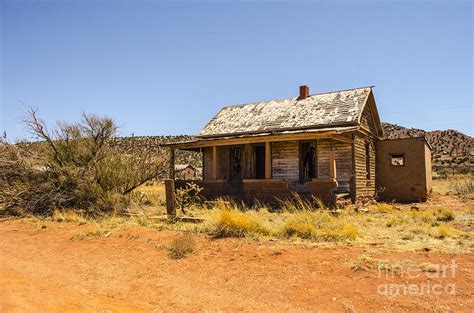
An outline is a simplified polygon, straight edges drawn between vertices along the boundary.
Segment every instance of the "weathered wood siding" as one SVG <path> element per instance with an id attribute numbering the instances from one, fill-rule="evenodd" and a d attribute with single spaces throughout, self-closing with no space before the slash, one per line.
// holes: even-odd
<path id="1" fill-rule="evenodd" d="M 369 130 L 372 134 L 376 134 L 376 129 L 375 124 L 371 116 L 371 112 L 368 106 L 364 109 L 362 116 L 361 117 L 361 126 L 367 130 Z"/>
<path id="2" fill-rule="evenodd" d="M 243 179 L 249 179 L 254 178 L 254 168 L 253 170 L 254 164 L 254 157 L 253 148 L 251 144 L 246 144 L 243 146 L 242 159 L 242 175 Z"/>
<path id="3" fill-rule="evenodd" d="M 228 146 L 218 146 L 217 149 L 217 179 L 224 179 L 224 180 L 228 179 L 229 175 L 230 167 L 230 147 Z"/>
<path id="4" fill-rule="evenodd" d="M 369 102 L 363 112 L 361 118 L 361 126 L 362 130 L 368 131 L 368 134 L 359 133 L 354 136 L 354 171 L 355 181 L 354 181 L 356 192 L 355 197 L 359 197 L 374 196 L 376 191 L 376 159 L 377 131 L 370 107 Z M 367 179 L 366 156 L 366 144 L 369 144 L 370 175 L 370 179 Z M 369 101 L 373 101 L 373 98 L 369 97 Z"/>
<path id="5" fill-rule="evenodd" d="M 272 153 L 272 177 L 278 179 L 286 179 L 289 183 L 293 184 L 299 182 L 299 146 L 298 141 L 286 141 L 282 142 L 273 142 L 271 147 Z"/>
<path id="6" fill-rule="evenodd" d="M 317 140 L 317 178 L 329 178 L 330 163 L 331 145 L 334 150 L 334 154 L 336 161 L 336 176 L 339 186 L 350 190 L 350 182 L 353 174 L 352 159 L 352 144 L 331 140 Z"/>
<path id="7" fill-rule="evenodd" d="M 375 168 L 376 163 L 375 146 L 376 143 L 373 138 L 365 136 L 355 135 L 354 148 L 355 170 L 355 175 L 356 197 L 374 196 L 376 190 L 375 183 L 375 177 L 376 173 Z M 370 145 L 369 146 L 370 170 L 370 179 L 367 179 L 366 160 L 366 144 Z"/>
<path id="8" fill-rule="evenodd" d="M 217 148 L 217 179 L 227 179 L 229 174 L 229 167 L 230 162 L 229 155 L 229 146 L 222 146 Z M 212 179 L 212 148 L 208 147 L 202 149 L 203 157 L 203 179 L 208 180 Z"/>

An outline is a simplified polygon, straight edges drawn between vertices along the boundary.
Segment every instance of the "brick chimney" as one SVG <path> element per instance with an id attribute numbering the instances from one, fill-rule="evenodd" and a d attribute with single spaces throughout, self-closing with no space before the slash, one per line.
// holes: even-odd
<path id="1" fill-rule="evenodd" d="M 305 85 L 299 87 L 299 98 L 298 96 L 297 100 L 302 100 L 308 97 L 309 97 L 309 87 Z"/>

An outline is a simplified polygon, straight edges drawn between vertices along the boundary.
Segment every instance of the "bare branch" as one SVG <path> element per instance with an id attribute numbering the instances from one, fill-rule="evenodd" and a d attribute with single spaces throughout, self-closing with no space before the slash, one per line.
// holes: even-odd
<path id="1" fill-rule="evenodd" d="M 54 139 L 47 129 L 46 124 L 42 120 L 38 118 L 37 114 L 37 110 L 30 107 L 27 112 L 27 116 L 23 122 L 25 123 L 30 133 L 46 141 L 53 151 L 55 161 L 62 167 L 65 166 L 63 162 L 60 158 L 58 149 L 54 141 Z"/>

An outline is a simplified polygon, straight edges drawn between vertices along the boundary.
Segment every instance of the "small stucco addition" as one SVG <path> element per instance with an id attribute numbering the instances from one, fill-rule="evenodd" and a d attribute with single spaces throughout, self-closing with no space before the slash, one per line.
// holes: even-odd
<path id="1" fill-rule="evenodd" d="M 432 188 L 431 157 L 431 148 L 424 137 L 412 138 L 388 140 L 382 140 L 378 142 L 377 149 L 377 187 L 380 197 L 386 200 L 404 202 L 426 201 L 431 192 Z"/>

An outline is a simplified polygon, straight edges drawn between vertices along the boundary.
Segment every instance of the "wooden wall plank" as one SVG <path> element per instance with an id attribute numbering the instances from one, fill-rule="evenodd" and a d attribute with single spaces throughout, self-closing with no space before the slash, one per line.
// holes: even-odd
<path id="1" fill-rule="evenodd" d="M 286 179 L 289 183 L 294 184 L 299 181 L 299 146 L 298 141 L 284 141 L 282 142 L 276 142 L 272 143 L 272 177 L 278 179 Z"/>

